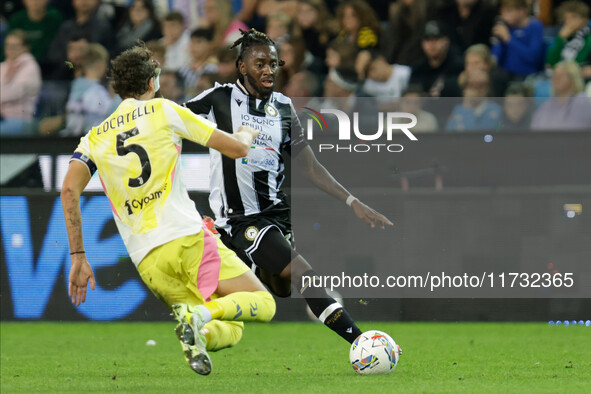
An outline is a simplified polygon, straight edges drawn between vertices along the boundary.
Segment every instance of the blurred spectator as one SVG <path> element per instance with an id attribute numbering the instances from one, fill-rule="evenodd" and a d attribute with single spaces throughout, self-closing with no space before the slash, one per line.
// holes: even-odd
<path id="1" fill-rule="evenodd" d="M 319 74 L 322 66 L 317 59 L 312 56 L 306 49 L 305 42 L 299 38 L 291 38 L 280 45 L 279 50 L 280 59 L 284 61 L 284 65 L 280 68 L 277 80 L 277 86 L 276 90 L 282 91 L 292 77 L 297 73 L 306 69 L 313 72 L 315 71 Z"/>
<path id="2" fill-rule="evenodd" d="M 534 130 L 567 130 L 572 129 L 587 130 L 591 130 L 591 99 L 585 96 L 583 92 L 584 84 L 581 74 L 581 70 L 578 64 L 574 61 L 560 62 L 555 66 L 552 78 L 553 97 L 540 106 L 533 116 L 531 127 Z"/>
<path id="3" fill-rule="evenodd" d="M 567 1 L 560 6 L 558 10 L 562 20 L 563 24 L 551 47 L 549 48 L 546 59 L 546 63 L 552 67 L 561 61 L 569 61 L 573 60 L 577 62 L 583 67 L 587 63 L 587 59 L 591 52 L 591 30 L 589 26 L 589 7 L 584 3 L 577 1 Z"/>
<path id="4" fill-rule="evenodd" d="M 428 0 L 400 0 L 393 4 L 393 8 L 385 37 L 388 37 L 384 44 L 387 58 L 390 64 L 395 64 L 410 65 L 417 61 L 422 57 L 421 42 L 426 21 L 430 20 L 433 15 L 433 7 L 428 6 Z"/>
<path id="5" fill-rule="evenodd" d="M 280 46 L 283 42 L 287 41 L 290 37 L 292 29 L 292 18 L 284 12 L 280 12 L 271 14 L 267 17 L 266 30 L 266 34 L 274 41 L 277 46 Z"/>
<path id="6" fill-rule="evenodd" d="M 353 126 L 365 133 L 369 133 L 378 129 L 378 120 L 379 122 L 377 103 L 375 97 L 360 97 L 360 88 L 361 84 L 355 69 L 350 67 L 339 67 L 330 71 L 324 82 L 324 99 L 322 105 L 323 108 L 329 108 L 338 109 L 349 114 L 351 121 L 354 122 Z M 328 129 L 338 131 L 339 127 L 333 123 L 337 117 L 327 117 Z M 316 103 L 311 102 L 310 106 L 317 107 Z"/>
<path id="7" fill-rule="evenodd" d="M 146 43 L 146 47 L 152 52 L 152 58 L 158 62 L 160 68 L 162 69 L 166 68 L 166 59 L 165 61 L 166 47 L 159 41 L 154 40 Z"/>
<path id="8" fill-rule="evenodd" d="M 163 37 L 160 42 L 166 47 L 165 60 L 166 68 L 170 70 L 176 71 L 185 66 L 190 65 L 189 43 L 190 45 L 190 33 L 184 26 L 184 17 L 178 12 L 175 11 L 168 14 L 165 18 L 162 24 L 162 29 Z"/>
<path id="9" fill-rule="evenodd" d="M 411 67 L 396 64 L 392 65 L 388 63 L 383 55 L 374 53 L 367 68 L 367 76 L 362 88 L 363 92 L 371 96 L 377 97 L 377 101 L 379 105 L 391 103 L 393 98 L 401 97 L 403 91 L 407 88 L 411 74 Z"/>
<path id="10" fill-rule="evenodd" d="M 455 106 L 450 116 L 446 125 L 446 131 L 461 131 L 496 130 L 500 125 L 502 113 L 502 108 L 496 103 L 488 99 L 490 84 L 489 74 L 485 71 L 481 70 L 476 70 L 466 73 L 466 84 L 463 90 L 463 98 L 462 103 Z"/>
<path id="11" fill-rule="evenodd" d="M 339 67 L 355 67 L 356 59 L 358 53 L 358 49 L 349 43 L 343 38 L 336 38 L 327 47 L 325 63 L 329 70 Z"/>
<path id="12" fill-rule="evenodd" d="M 191 33 L 191 39 L 189 49 L 191 56 L 191 65 L 183 67 L 178 72 L 183 79 L 185 92 L 186 96 L 191 98 L 196 95 L 196 88 L 197 82 L 202 74 L 207 73 L 217 73 L 218 69 L 218 61 L 213 55 L 213 33 L 212 29 L 200 28 Z"/>
<path id="13" fill-rule="evenodd" d="M 411 81 L 412 84 L 420 84 L 423 90 L 431 97 L 451 97 L 458 96 L 457 85 L 457 78 L 463 68 L 461 57 L 455 48 L 450 46 L 450 39 L 444 33 L 439 23 L 435 21 L 430 21 L 425 25 L 425 29 L 421 45 L 426 58 L 417 62 L 412 66 Z"/>
<path id="14" fill-rule="evenodd" d="M 160 75 L 160 92 L 163 97 L 175 102 L 175 103 L 180 104 L 185 100 L 184 84 L 182 78 L 179 73 L 171 70 L 164 70 Z"/>
<path id="15" fill-rule="evenodd" d="M 316 58 L 325 59 L 327 46 L 330 40 L 335 37 L 338 30 L 338 24 L 327 9 L 323 0 L 299 0 L 296 18 L 299 33 L 306 43 L 308 49 Z"/>
<path id="16" fill-rule="evenodd" d="M 337 13 L 337 18 L 340 24 L 341 31 L 339 36 L 345 38 L 360 49 L 367 49 L 377 47 L 379 43 L 380 27 L 379 22 L 373 9 L 369 6 L 367 2 L 363 0 L 348 0 L 339 7 Z"/>
<path id="17" fill-rule="evenodd" d="M 493 97 L 503 97 L 504 95 L 510 79 L 507 72 L 495 66 L 493 58 L 491 56 L 489 48 L 483 44 L 475 44 L 466 50 L 464 58 L 464 69 L 458 78 L 458 83 L 460 90 L 463 89 L 466 81 L 466 73 L 475 70 L 483 70 L 489 73 L 492 86 L 490 92 Z"/>
<path id="18" fill-rule="evenodd" d="M 331 98 L 351 98 L 356 96 L 356 93 L 359 87 L 359 81 L 355 69 L 348 67 L 338 67 L 338 68 L 331 70 L 324 82 L 324 97 Z"/>
<path id="19" fill-rule="evenodd" d="M 443 5 L 437 14 L 437 19 L 442 23 L 446 30 L 450 35 L 451 44 L 458 47 L 461 52 L 465 51 L 469 46 L 480 43 L 490 45 L 490 38 L 497 10 L 489 0 L 444 0 Z"/>
<path id="20" fill-rule="evenodd" d="M 295 16 L 297 9 L 297 0 L 258 0 L 256 6 L 256 12 L 259 16 L 266 17 L 270 15 L 278 12 L 282 12 L 287 14 L 291 16 Z"/>
<path id="21" fill-rule="evenodd" d="M 167 11 L 175 11 L 179 12 L 183 15 L 185 23 L 185 27 L 191 31 L 208 25 L 205 19 L 205 0 L 164 0 L 167 4 Z M 155 0 L 155 2 L 161 1 L 163 0 Z"/>
<path id="22" fill-rule="evenodd" d="M 431 113 L 424 110 L 423 109 L 425 98 L 425 94 L 420 85 L 409 85 L 403 94 L 400 106 L 400 111 L 413 114 L 417 117 L 417 124 L 412 129 L 413 132 L 434 132 L 438 131 L 438 125 L 437 118 Z M 398 132 L 402 132 L 399 129 Z"/>
<path id="23" fill-rule="evenodd" d="M 35 59 L 29 51 L 30 49 L 26 40 L 26 34 L 23 30 L 17 29 L 8 33 L 4 41 L 5 61 L 0 64 L 0 113 L 2 117 L 0 124 L 0 135 L 22 135 L 28 133 L 41 87 L 41 71 Z"/>
<path id="24" fill-rule="evenodd" d="M 219 75 L 215 73 L 203 73 L 199 78 L 196 84 L 195 95 L 196 96 L 209 89 L 214 87 L 216 82 L 218 82 L 220 79 Z M 194 98 L 187 94 L 186 97 Z"/>
<path id="25" fill-rule="evenodd" d="M 159 39 L 162 36 L 159 23 L 156 17 L 154 7 L 151 0 L 134 0 L 131 4 L 128 10 L 127 17 L 124 23 L 117 33 L 118 52 L 121 52 L 132 47 L 139 40 L 146 42 Z"/>
<path id="26" fill-rule="evenodd" d="M 83 75 L 82 66 L 82 59 L 88 48 L 89 42 L 85 36 L 78 36 L 74 35 L 69 38 L 66 51 L 66 61 L 56 65 L 48 79 L 43 80 L 41 95 L 37 107 L 37 111 L 36 118 L 43 118 L 56 116 L 65 114 L 65 107 L 69 94 L 71 82 L 75 79 Z M 55 128 L 59 129 L 60 125 Z"/>
<path id="27" fill-rule="evenodd" d="M 219 61 L 218 66 L 218 72 L 219 78 L 218 82 L 222 84 L 226 83 L 235 82 L 237 78 L 236 59 L 238 55 L 238 51 L 236 48 L 232 49 L 227 48 L 223 48 L 218 50 L 217 57 Z"/>
<path id="28" fill-rule="evenodd" d="M 543 69 L 544 48 L 543 43 L 543 25 L 538 19 L 529 16 L 528 0 L 503 0 L 501 4 L 500 17 L 498 17 L 492 31 L 495 43 L 491 51 L 497 60 L 498 66 L 510 73 L 522 78 L 530 74 L 537 73 Z"/>
<path id="29" fill-rule="evenodd" d="M 295 98 L 314 97 L 317 93 L 319 89 L 319 84 L 318 79 L 315 74 L 308 71 L 300 71 L 294 75 L 290 78 L 288 83 L 284 90 L 285 91 L 285 95 L 293 99 Z"/>
<path id="30" fill-rule="evenodd" d="M 533 102 L 531 89 L 525 84 L 521 82 L 512 82 L 507 89 L 503 103 L 503 117 L 501 126 L 498 130 L 503 131 L 525 131 L 529 130 L 532 116 Z"/>
<path id="31" fill-rule="evenodd" d="M 66 106 L 66 115 L 46 118 L 41 121 L 39 128 L 42 134 L 49 135 L 64 127 L 59 133 L 62 136 L 80 136 L 85 134 L 90 128 L 99 124 L 105 119 L 111 106 L 111 98 L 108 91 L 100 82 L 106 73 L 109 59 L 108 51 L 101 44 L 91 43 L 88 47 L 81 60 L 83 76 L 76 78 L 73 82 Z"/>
<path id="32" fill-rule="evenodd" d="M 19 29 L 24 30 L 27 35 L 27 40 L 31 49 L 31 53 L 40 65 L 44 59 L 49 49 L 49 48 L 63 21 L 61 13 L 52 7 L 48 7 L 49 0 L 23 0 L 25 9 L 18 12 L 12 15 L 8 22 L 10 30 Z"/>
<path id="33" fill-rule="evenodd" d="M 101 0 L 71 0 L 75 11 L 75 17 L 64 22 L 54 40 L 53 40 L 47 55 L 48 67 L 54 68 L 62 66 L 67 54 L 67 45 L 72 37 L 86 37 L 88 41 L 102 44 L 105 48 L 110 49 L 114 47 L 115 42 L 111 27 L 108 21 L 99 18 L 96 14 L 96 12 Z"/>
<path id="34" fill-rule="evenodd" d="M 208 24 L 206 27 L 213 29 L 214 33 L 213 43 L 215 48 L 221 48 L 232 44 L 236 39 L 241 38 L 240 29 L 248 30 L 248 26 L 239 20 L 234 18 L 234 14 L 230 0 L 206 0 L 204 8 L 205 10 L 205 18 Z"/>

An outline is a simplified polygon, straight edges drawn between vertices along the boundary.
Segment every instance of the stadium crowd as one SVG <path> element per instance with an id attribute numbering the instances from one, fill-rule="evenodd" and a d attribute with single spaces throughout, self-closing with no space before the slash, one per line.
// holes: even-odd
<path id="1" fill-rule="evenodd" d="M 375 97 L 376 109 L 412 111 L 419 119 L 415 131 L 532 130 L 590 129 L 591 121 L 591 44 L 590 1 L 572 0 L 345 0 L 8 0 L 1 5 L 2 61 L 0 66 L 1 136 L 80 136 L 111 113 L 120 102 L 105 77 L 111 59 L 140 40 L 145 41 L 161 66 L 160 89 L 163 96 L 180 104 L 218 83 L 236 81 L 236 51 L 228 48 L 244 29 L 255 28 L 266 33 L 274 40 L 285 63 L 275 80 L 275 89 L 291 97 Z"/>

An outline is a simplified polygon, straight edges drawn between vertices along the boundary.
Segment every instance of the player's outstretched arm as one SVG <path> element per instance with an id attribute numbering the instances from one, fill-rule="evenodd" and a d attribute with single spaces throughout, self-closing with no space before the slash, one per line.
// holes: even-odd
<path id="1" fill-rule="evenodd" d="M 383 230 L 386 225 L 393 226 L 393 223 L 387 218 L 351 195 L 328 171 L 323 165 L 319 163 L 311 148 L 307 146 L 295 158 L 297 164 L 303 169 L 306 176 L 315 186 L 343 202 L 352 207 L 357 217 L 373 228 L 378 224 Z"/>
<path id="2" fill-rule="evenodd" d="M 72 263 L 69 276 L 69 285 L 68 294 L 72 301 L 76 305 L 85 302 L 88 282 L 90 282 L 91 289 L 95 290 L 95 281 L 92 269 L 86 258 L 83 241 L 81 215 L 79 203 L 80 195 L 90 180 L 90 175 L 86 165 L 78 161 L 72 160 L 62 186 L 61 197 L 62 204 L 68 236 Z"/>
<path id="3" fill-rule="evenodd" d="M 218 129 L 215 129 L 208 141 L 206 145 L 207 147 L 212 148 L 231 158 L 235 159 L 245 157 L 251 148 L 253 142 L 260 132 L 249 126 L 240 126 L 236 132 L 232 134 L 227 133 Z"/>

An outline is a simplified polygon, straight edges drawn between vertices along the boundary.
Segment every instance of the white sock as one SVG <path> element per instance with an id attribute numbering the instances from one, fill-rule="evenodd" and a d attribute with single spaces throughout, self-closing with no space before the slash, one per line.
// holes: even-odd
<path id="1" fill-rule="evenodd" d="M 210 311 L 203 305 L 197 305 L 195 308 L 200 310 L 201 312 L 205 323 L 209 322 L 212 320 L 212 316 Z"/>

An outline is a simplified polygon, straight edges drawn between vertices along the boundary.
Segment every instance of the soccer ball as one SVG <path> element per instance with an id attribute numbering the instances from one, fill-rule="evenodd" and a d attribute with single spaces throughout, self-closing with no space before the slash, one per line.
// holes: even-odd
<path id="1" fill-rule="evenodd" d="M 375 330 L 371 330 L 363 333 L 352 343 L 349 356 L 351 364 L 356 372 L 363 375 L 376 374 L 387 374 L 393 371 L 398 363 L 400 354 L 399 346 L 395 342 L 389 335 L 383 332 Z"/>

